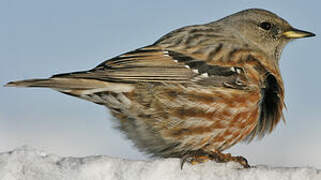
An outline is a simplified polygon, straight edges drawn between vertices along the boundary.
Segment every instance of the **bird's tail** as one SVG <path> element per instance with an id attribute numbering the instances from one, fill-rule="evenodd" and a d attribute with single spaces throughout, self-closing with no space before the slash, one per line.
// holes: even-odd
<path id="1" fill-rule="evenodd" d="M 102 92 L 110 92 L 119 93 L 128 92 L 132 91 L 134 87 L 130 84 L 119 83 L 109 82 L 98 80 L 93 79 L 77 78 L 59 78 L 53 77 L 46 79 L 32 79 L 17 81 L 10 82 L 5 85 L 7 87 L 38 87 L 51 88 L 66 94 L 74 96 L 94 102 L 100 104 L 104 104 L 104 100 L 96 98 L 95 94 Z"/>
<path id="2" fill-rule="evenodd" d="M 110 83 L 102 81 L 96 80 L 87 79 L 75 78 L 50 78 L 46 79 L 30 79 L 10 82 L 5 85 L 5 87 L 41 87 L 57 89 L 71 89 L 69 90 L 76 89 L 90 89 L 103 88 L 110 85 Z"/>

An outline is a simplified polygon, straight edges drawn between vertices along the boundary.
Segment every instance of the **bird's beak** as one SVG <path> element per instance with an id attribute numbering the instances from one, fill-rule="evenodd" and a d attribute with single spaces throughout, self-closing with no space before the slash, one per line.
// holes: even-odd
<path id="1" fill-rule="evenodd" d="M 290 30 L 283 33 L 282 35 L 286 37 L 287 38 L 292 39 L 303 38 L 307 37 L 311 37 L 315 36 L 315 34 L 310 32 L 305 31 L 293 28 L 291 29 Z"/>

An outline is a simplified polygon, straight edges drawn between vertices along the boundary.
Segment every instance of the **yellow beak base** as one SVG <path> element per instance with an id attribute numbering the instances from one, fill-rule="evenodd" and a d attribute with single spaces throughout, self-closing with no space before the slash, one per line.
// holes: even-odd
<path id="1" fill-rule="evenodd" d="M 283 37 L 284 36 L 287 38 L 292 39 L 303 38 L 307 37 L 311 37 L 315 36 L 315 34 L 310 32 L 305 31 L 293 28 L 293 29 L 290 30 L 283 33 Z"/>

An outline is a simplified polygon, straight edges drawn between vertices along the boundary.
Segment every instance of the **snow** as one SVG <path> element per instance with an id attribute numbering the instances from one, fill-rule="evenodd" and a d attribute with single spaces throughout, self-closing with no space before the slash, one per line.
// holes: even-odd
<path id="1" fill-rule="evenodd" d="M 238 163 L 221 163 L 209 162 L 197 165 L 185 164 L 182 170 L 180 168 L 180 159 L 158 159 L 146 161 L 128 160 L 103 156 L 73 157 L 63 157 L 26 147 L 22 147 L 12 151 L 0 153 L 0 179 L 3 180 L 64 180 L 71 180 L 75 179 L 80 180 L 149 180 L 192 180 L 209 179 L 216 180 L 220 179 L 225 180 L 280 180 L 303 180 L 307 179 L 312 180 L 321 180 L 321 170 L 310 167 L 271 167 L 263 165 L 255 166 L 251 168 L 247 169 L 242 168 Z"/>

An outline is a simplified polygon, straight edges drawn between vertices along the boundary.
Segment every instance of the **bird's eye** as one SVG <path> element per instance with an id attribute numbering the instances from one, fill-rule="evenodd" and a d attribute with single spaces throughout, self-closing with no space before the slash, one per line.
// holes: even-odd
<path id="1" fill-rule="evenodd" d="M 261 28 L 265 30 L 270 30 L 272 26 L 271 23 L 267 22 L 262 22 L 260 25 Z"/>

